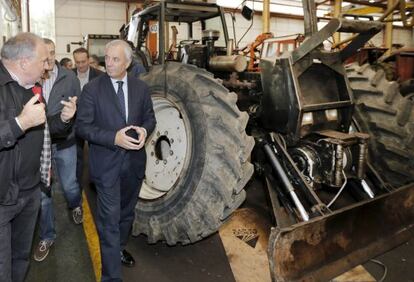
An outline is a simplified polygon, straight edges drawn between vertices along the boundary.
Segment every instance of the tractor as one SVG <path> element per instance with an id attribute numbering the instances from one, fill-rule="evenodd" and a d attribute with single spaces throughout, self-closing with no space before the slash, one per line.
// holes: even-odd
<path id="1" fill-rule="evenodd" d="M 262 178 L 267 185 L 274 221 L 269 240 L 268 255 L 272 279 L 278 281 L 325 281 L 412 238 L 414 218 L 414 112 L 406 110 L 406 98 L 390 82 L 374 83 L 375 78 L 364 76 L 361 71 L 344 67 L 344 62 L 384 27 L 382 22 L 358 21 L 334 18 L 318 31 L 314 0 L 303 0 L 305 29 L 304 41 L 293 50 L 275 53 L 271 45 L 262 56 L 256 72 L 248 71 L 246 57 L 235 51 L 227 29 L 224 9 L 213 3 L 165 0 L 157 2 L 136 13 L 122 34 L 134 43 L 136 56 L 149 71 L 139 77 L 149 85 L 158 125 L 146 143 L 147 162 L 146 175 L 141 191 L 132 231 L 134 235 L 145 234 L 149 243 L 163 241 L 170 245 L 194 243 L 214 233 L 243 202 L 246 196 L 245 186 L 253 176 Z M 357 35 L 341 50 L 325 50 L 322 43 L 336 32 L 347 32 Z M 384 97 L 391 100 L 392 108 L 381 107 Z M 156 55 L 147 48 L 154 42 L 158 44 Z M 169 39 L 169 26 L 173 30 L 172 45 Z"/>

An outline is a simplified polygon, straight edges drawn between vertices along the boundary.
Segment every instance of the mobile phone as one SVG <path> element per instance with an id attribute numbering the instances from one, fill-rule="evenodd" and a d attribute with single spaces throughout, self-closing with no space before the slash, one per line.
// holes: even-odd
<path id="1" fill-rule="evenodd" d="M 131 128 L 131 129 L 128 130 L 124 133 L 128 136 L 133 138 L 137 140 L 139 139 L 139 135 L 137 131 L 136 133 L 136 130 L 135 130 Z"/>

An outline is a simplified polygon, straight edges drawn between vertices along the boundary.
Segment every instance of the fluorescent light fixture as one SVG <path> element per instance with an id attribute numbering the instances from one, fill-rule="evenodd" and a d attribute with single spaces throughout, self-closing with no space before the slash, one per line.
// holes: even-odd
<path id="1" fill-rule="evenodd" d="M 302 117 L 302 121 L 301 124 L 302 126 L 307 125 L 312 125 L 313 123 L 313 116 L 312 112 L 306 112 L 308 113 L 304 113 Z"/>
<path id="2" fill-rule="evenodd" d="M 330 110 L 325 110 L 325 114 L 328 121 L 334 121 L 338 119 L 338 110 L 336 109 L 328 109 Z"/>

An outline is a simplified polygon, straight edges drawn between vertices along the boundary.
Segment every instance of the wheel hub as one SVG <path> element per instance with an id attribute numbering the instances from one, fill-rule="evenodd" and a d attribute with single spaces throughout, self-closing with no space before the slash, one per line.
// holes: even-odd
<path id="1" fill-rule="evenodd" d="M 173 188 L 176 182 L 179 178 L 183 170 L 188 144 L 188 136 L 183 118 L 178 109 L 171 101 L 163 97 L 153 97 L 154 110 L 157 122 L 157 126 L 147 141 L 146 148 L 147 160 L 145 178 L 140 193 L 140 198 L 150 200 L 161 197 Z"/>

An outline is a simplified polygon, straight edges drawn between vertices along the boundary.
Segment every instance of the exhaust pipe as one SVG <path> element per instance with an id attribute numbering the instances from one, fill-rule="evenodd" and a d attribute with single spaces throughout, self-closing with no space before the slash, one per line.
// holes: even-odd
<path id="1" fill-rule="evenodd" d="M 247 61 L 245 57 L 241 55 L 233 55 L 229 56 L 215 56 L 211 58 L 209 62 L 209 66 L 210 70 L 221 72 L 243 72 L 247 67 Z"/>

